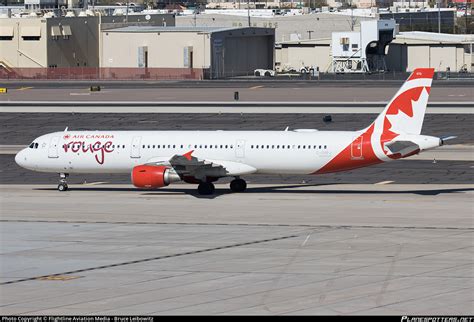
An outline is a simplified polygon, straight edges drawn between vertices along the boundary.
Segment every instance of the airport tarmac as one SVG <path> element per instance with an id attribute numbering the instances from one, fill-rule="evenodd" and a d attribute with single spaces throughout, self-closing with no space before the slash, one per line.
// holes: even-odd
<path id="1" fill-rule="evenodd" d="M 0 95 L 0 101 L 115 101 L 120 102 L 133 101 L 174 102 L 178 101 L 187 102 L 199 101 L 204 102 L 225 102 L 234 101 L 234 93 L 239 91 L 239 101 L 246 102 L 250 101 L 259 102 L 265 101 L 284 102 L 330 102 L 335 101 L 358 102 L 369 102 L 388 101 L 395 95 L 401 85 L 389 86 L 367 86 L 367 84 L 347 86 L 340 84 L 329 86 L 301 86 L 301 84 L 288 84 L 277 86 L 257 83 L 252 85 L 244 84 L 231 87 L 193 87 L 181 86 L 177 87 L 139 88 L 112 88 L 103 85 L 100 92 L 91 92 L 89 86 L 85 84 L 78 88 L 63 88 L 59 87 L 45 88 L 38 88 L 34 86 L 16 86 L 9 89 L 7 93 Z M 438 86 L 434 85 L 430 94 L 430 102 L 474 102 L 474 93 L 472 93 L 472 86 Z"/>
<path id="2" fill-rule="evenodd" d="M 228 194 L 226 186 L 217 185 L 217 198 L 197 198 L 191 186 L 180 186 L 154 191 L 138 191 L 127 185 L 108 185 L 97 187 L 71 186 L 72 190 L 62 194 L 47 185 L 1 185 L 1 299 L 0 314 L 94 314 L 323 314 L 474 315 L 474 261 L 473 184 L 451 185 L 383 185 L 359 184 L 350 185 L 250 185 L 248 193 Z"/>
<path id="3" fill-rule="evenodd" d="M 14 162 L 12 153 L 39 135 L 65 129 L 139 129 L 143 130 L 252 129 L 317 128 L 321 130 L 358 129 L 367 126 L 374 118 L 375 114 L 337 114 L 329 124 L 322 121 L 323 114 L 241 114 L 39 113 L 0 113 L 0 145 L 7 145 L 0 157 L 0 314 L 323 314 L 474 315 L 474 220 L 473 114 L 428 114 L 422 132 L 429 135 L 458 135 L 455 146 L 443 147 L 444 158 L 434 162 L 428 154 L 423 159 L 398 161 L 342 173 L 317 176 L 250 176 L 248 192 L 240 194 L 229 193 L 228 184 L 217 184 L 215 196 L 199 196 L 194 185 L 177 184 L 157 191 L 136 190 L 129 183 L 129 175 L 89 176 L 70 176 L 70 190 L 62 194 L 56 190 L 57 178 L 56 174 L 39 174 L 19 168 Z"/>
<path id="4" fill-rule="evenodd" d="M 328 113 L 283 113 L 279 114 L 267 113 L 254 113 L 250 114 L 228 113 L 133 113 L 129 107 L 127 113 L 0 113 L 0 145 L 27 145 L 35 138 L 41 135 L 58 131 L 63 131 L 67 126 L 69 130 L 283 130 L 289 126 L 289 130 L 296 129 L 317 129 L 322 131 L 341 130 L 346 130 L 350 131 L 363 129 L 373 122 L 377 115 L 372 113 L 351 113 L 331 114 L 331 108 L 327 109 Z M 457 139 L 449 142 L 453 144 L 474 144 L 474 134 L 472 130 L 474 122 L 474 113 L 466 114 L 426 114 L 424 121 L 422 134 L 437 136 L 445 136 L 456 135 Z M 332 122 L 324 122 L 323 117 L 328 114 L 332 116 Z"/>

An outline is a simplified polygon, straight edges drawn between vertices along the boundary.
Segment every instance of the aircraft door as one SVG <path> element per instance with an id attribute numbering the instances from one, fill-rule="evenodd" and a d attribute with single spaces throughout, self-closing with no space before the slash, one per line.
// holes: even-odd
<path id="1" fill-rule="evenodd" d="M 51 138 L 49 147 L 48 152 L 48 158 L 57 158 L 59 157 L 58 152 L 58 146 L 60 137 L 56 136 Z"/>
<path id="2" fill-rule="evenodd" d="M 235 154 L 237 158 L 244 158 L 245 156 L 245 140 L 237 140 L 236 143 L 235 150 Z"/>
<path id="3" fill-rule="evenodd" d="M 363 159 L 363 153 L 362 149 L 363 145 L 363 138 L 361 135 L 360 137 L 354 138 L 354 139 L 351 145 L 351 158 L 354 159 Z"/>
<path id="4" fill-rule="evenodd" d="M 132 142 L 131 148 L 131 152 L 130 157 L 133 158 L 140 158 L 140 151 L 141 137 L 137 136 L 135 137 L 133 137 Z"/>

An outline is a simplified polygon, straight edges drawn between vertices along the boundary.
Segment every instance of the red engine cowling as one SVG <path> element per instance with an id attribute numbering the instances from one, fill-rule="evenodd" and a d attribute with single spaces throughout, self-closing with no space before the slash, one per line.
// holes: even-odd
<path id="1" fill-rule="evenodd" d="M 180 181 L 181 179 L 178 174 L 171 169 L 165 166 L 140 165 L 133 168 L 131 178 L 132 176 L 132 182 L 135 187 L 142 188 L 158 188 L 166 186 L 170 184 L 171 182 Z"/>

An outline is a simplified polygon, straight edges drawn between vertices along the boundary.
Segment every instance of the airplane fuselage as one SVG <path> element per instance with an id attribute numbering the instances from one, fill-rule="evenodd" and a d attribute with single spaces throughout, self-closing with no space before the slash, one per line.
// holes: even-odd
<path id="1" fill-rule="evenodd" d="M 256 169 L 255 173 L 278 174 L 307 174 L 314 173 L 322 167 L 339 151 L 348 145 L 358 136 L 360 132 L 338 131 L 295 130 L 297 131 L 78 131 L 56 132 L 39 137 L 33 143 L 38 143 L 38 148 L 28 149 L 17 157 L 17 161 L 32 170 L 44 172 L 91 173 L 128 173 L 137 165 L 149 163 L 193 150 L 193 156 L 207 160 L 223 160 L 244 164 Z M 363 155 L 363 142 L 353 149 L 353 159 L 359 159 Z"/>

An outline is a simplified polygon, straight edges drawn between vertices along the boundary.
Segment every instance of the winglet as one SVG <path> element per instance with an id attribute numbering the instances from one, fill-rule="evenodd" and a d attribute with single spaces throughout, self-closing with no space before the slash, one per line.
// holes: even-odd
<path id="1" fill-rule="evenodd" d="M 184 154 L 183 153 L 183 157 L 184 157 L 188 160 L 190 161 L 192 158 L 192 153 L 195 151 L 193 150 L 192 150 L 188 152 Z"/>

